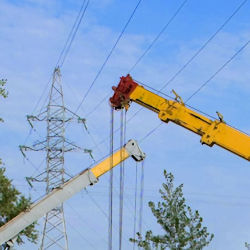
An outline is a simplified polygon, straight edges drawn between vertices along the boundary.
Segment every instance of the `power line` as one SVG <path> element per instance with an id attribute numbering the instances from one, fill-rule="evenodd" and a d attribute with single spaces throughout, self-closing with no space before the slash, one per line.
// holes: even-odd
<path id="1" fill-rule="evenodd" d="M 88 95 L 93 86 L 99 77 L 104 68 L 116 47 L 124 33 L 126 29 L 133 17 L 137 9 L 142 1 L 143 0 L 139 0 L 137 4 L 129 18 L 122 30 L 115 43 L 111 49 L 108 55 L 104 61 L 104 62 L 97 73 L 94 79 L 90 85 L 87 91 L 83 97 L 82 100 L 78 106 L 75 112 L 77 113 L 80 108 Z"/>
<path id="2" fill-rule="evenodd" d="M 76 26 L 79 26 L 80 21 L 81 23 L 81 18 L 84 14 L 84 11 L 82 15 L 82 11 L 84 7 L 86 0 L 83 0 L 83 2 L 76 18 L 74 23 L 68 36 L 64 46 L 61 52 L 57 61 L 56 66 L 60 66 L 59 64 L 64 54 L 66 54 L 65 52 L 67 48 L 67 47 L 71 47 L 67 45 L 73 40 L 69 38 L 71 38 L 75 36 L 76 35 L 72 35 L 75 34 L 79 27 L 76 29 L 75 30 Z"/>
<path id="3" fill-rule="evenodd" d="M 83 18 L 84 17 L 89 4 L 89 0 L 88 0 L 82 13 L 83 14 L 81 14 L 75 29 L 74 33 L 72 35 L 71 39 L 67 48 L 65 51 L 65 53 L 61 63 L 61 66 L 59 67 L 62 67 L 69 52 L 71 47 L 76 35 L 78 30 Z M 81 9 L 81 11 L 85 3 L 85 0 L 84 2 Z"/>
<path id="4" fill-rule="evenodd" d="M 200 48 L 200 49 L 196 51 L 192 57 L 174 74 L 163 86 L 160 90 L 162 90 L 166 87 L 172 82 L 173 82 L 178 75 L 196 58 L 206 47 L 215 37 L 227 24 L 239 11 L 248 1 L 249 0 L 244 0 L 233 12 L 225 21 L 212 35 Z"/>
<path id="5" fill-rule="evenodd" d="M 56 68 L 59 64 L 62 57 L 63 57 L 63 62 L 62 60 L 61 66 L 62 66 L 71 47 L 72 43 L 75 38 L 77 32 L 84 16 L 87 8 L 88 6 L 89 0 L 88 1 L 84 9 L 84 11 L 83 8 L 85 4 L 86 0 L 83 0 L 80 10 L 77 16 L 70 32 L 67 38 L 64 46 L 59 56 L 54 68 Z M 42 97 L 48 88 L 48 86 L 52 78 L 52 73 L 51 75 L 48 82 L 43 91 L 32 113 L 34 113 L 35 110 L 39 104 L 42 98 Z M 83 12 L 81 11 L 83 10 Z M 82 12 L 82 15 L 81 13 Z"/>
<path id="6" fill-rule="evenodd" d="M 65 204 L 72 209 L 77 215 L 77 218 L 82 220 L 82 222 L 86 225 L 88 225 L 88 229 L 90 228 L 94 234 L 95 232 L 96 236 L 98 233 L 95 228 L 90 225 L 81 215 L 75 208 L 68 203 Z M 103 237 L 102 238 L 100 234 L 100 238 L 104 243 L 105 241 L 105 245 L 109 244 L 108 243 Z"/>
<path id="7" fill-rule="evenodd" d="M 172 22 L 178 14 L 182 9 L 188 0 L 184 0 L 182 3 L 171 17 L 167 23 L 166 23 L 162 29 L 157 35 L 154 39 L 150 44 L 148 47 L 138 59 L 135 63 L 130 69 L 128 72 L 129 73 L 136 67 L 143 58 L 153 46 L 164 32 L 165 32 L 168 27 Z"/>
<path id="8" fill-rule="evenodd" d="M 207 46 L 218 34 L 229 22 L 240 10 L 248 1 L 249 0 L 245 0 L 240 3 L 240 4 L 233 12 L 223 23 L 209 38 L 194 54 L 175 74 L 164 84 L 160 90 L 162 90 L 175 80 L 178 75 L 198 56 Z M 137 65 L 151 48 L 154 44 L 159 38 L 163 32 L 165 27 L 167 28 L 170 23 L 171 19 L 173 20 L 185 4 L 185 0 L 169 21 L 155 38 L 149 46 L 140 57 L 137 61 L 131 68 L 128 72 L 131 72 Z M 103 100 L 98 103 L 98 104 L 92 112 L 88 113 L 88 115 L 95 111 L 98 107 L 103 101 Z M 135 113 L 133 117 L 137 115 L 140 111 L 141 109 Z"/>
<path id="9" fill-rule="evenodd" d="M 249 0 L 244 0 L 234 11 L 226 20 L 216 31 L 201 47 L 174 75 L 168 81 L 160 90 L 156 90 L 155 89 L 156 93 L 161 93 L 169 97 L 168 95 L 160 91 L 162 90 L 172 82 L 189 64 L 197 57 L 212 40 L 226 25 L 239 11 L 246 3 Z M 197 93 L 210 81 L 229 63 L 248 45 L 250 41 L 248 41 L 245 45 L 232 56 L 225 64 L 226 65 L 222 65 L 220 69 L 209 79 L 197 90 Z M 128 122 L 132 120 L 143 108 L 141 108 L 135 112 L 133 116 L 128 119 Z M 198 111 L 211 117 L 213 117 L 193 107 L 188 105 L 190 107 L 193 109 Z M 149 135 L 155 131 L 157 128 L 158 130 L 159 124 L 153 131 L 149 132 Z M 140 83 L 142 82 L 136 81 L 143 85 L 148 87 L 150 87 L 145 84 Z M 186 102 L 193 97 L 194 96 L 190 96 L 186 101 Z M 108 138 L 106 138 L 99 143 L 102 143 Z M 119 128 L 115 131 L 115 132 L 119 130 Z M 195 95 L 196 93 L 192 94 Z M 244 133 L 248 134 L 245 132 L 244 132 Z M 147 134 L 146 137 L 147 139 Z"/>
<path id="10" fill-rule="evenodd" d="M 139 63 L 150 50 L 161 36 L 167 29 L 172 22 L 176 17 L 182 9 L 188 0 L 184 0 L 181 5 L 180 5 L 176 11 L 171 17 L 161 30 L 156 36 L 153 40 L 149 45 L 147 48 L 137 60 L 133 66 L 128 71 L 129 74 Z M 93 110 L 88 113 L 87 116 L 91 115 L 106 99 L 106 97 L 105 97 L 97 104 Z"/>
<path id="11" fill-rule="evenodd" d="M 199 93 L 201 89 L 205 87 L 212 79 L 228 65 L 235 57 L 249 45 L 250 41 L 249 39 L 240 49 L 236 51 L 236 53 L 227 60 L 214 74 L 199 87 L 193 94 L 186 99 L 185 103 L 186 103 L 194 96 L 198 93 Z"/>
<path id="12" fill-rule="evenodd" d="M 67 38 L 64 46 L 59 56 L 54 68 L 56 68 L 59 64 L 60 61 L 63 55 L 63 60 L 61 64 L 61 66 L 63 65 L 66 58 L 68 54 L 71 47 L 72 43 L 75 38 L 77 32 L 84 16 L 87 8 L 88 6 L 89 0 L 88 1 L 86 5 L 84 11 L 83 8 L 85 4 L 86 0 L 83 0 L 83 2 L 79 12 L 77 16 L 70 32 Z M 44 95 L 48 89 L 49 85 L 51 81 L 52 77 L 53 74 L 51 74 L 48 81 L 43 90 L 31 114 L 33 114 L 38 107 Z M 25 143 L 27 141 L 31 133 L 29 131 L 29 133 L 25 139 Z M 47 98 L 45 98 L 45 100 L 41 108 L 41 110 L 42 110 L 46 102 Z M 76 26 L 76 30 L 75 28 Z M 71 40 L 70 38 L 71 36 Z"/>

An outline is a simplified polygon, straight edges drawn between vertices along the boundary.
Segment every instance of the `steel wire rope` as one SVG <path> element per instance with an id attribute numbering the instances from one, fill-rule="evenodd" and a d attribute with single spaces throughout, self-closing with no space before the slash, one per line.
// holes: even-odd
<path id="1" fill-rule="evenodd" d="M 87 189 L 85 189 L 85 193 L 89 196 L 90 199 L 94 204 L 100 211 L 104 216 L 107 220 L 108 222 L 109 217 L 108 219 L 108 215 L 104 210 L 99 204 L 96 200 L 90 193 Z M 114 226 L 118 233 L 119 229 L 119 227 L 118 229 L 115 223 Z M 129 238 L 128 234 L 127 237 L 128 238 Z M 116 191 L 115 188 L 114 190 Z"/>
<path id="2" fill-rule="evenodd" d="M 141 164 L 142 164 L 141 167 L 141 178 L 140 183 L 141 181 L 140 190 L 140 205 L 139 212 L 140 210 L 139 217 L 139 233 L 142 234 L 142 226 L 143 210 L 143 206 L 144 190 L 144 164 L 145 160 L 143 160 Z"/>
<path id="3" fill-rule="evenodd" d="M 86 191 L 86 192 L 90 197 L 93 201 L 93 202 L 97 204 L 97 208 L 98 206 L 99 208 L 108 220 L 108 216 L 101 207 L 98 203 L 98 202 L 93 199 L 94 198 L 90 196 L 90 193 Z M 128 202 L 123 204 L 127 206 L 125 207 L 130 210 L 132 214 L 133 210 L 133 205 L 128 198 L 127 200 L 126 198 L 127 201 Z M 101 145 L 99 143 L 98 145 L 95 141 L 93 137 L 93 139 L 95 148 L 97 148 L 97 149 L 100 153 L 104 153 L 103 152 L 99 146 Z M 110 154 L 106 154 L 106 155 L 102 157 L 97 161 L 96 160 L 95 164 L 99 162 L 100 162 L 106 158 L 110 156 Z M 115 192 L 117 196 L 119 196 L 119 192 L 118 191 L 115 187 L 114 185 L 113 187 Z M 120 148 L 117 148 L 113 151 L 116 151 Z M 146 224 L 146 222 L 144 219 L 143 223 Z M 125 132 L 126 130 L 126 122 L 125 124 Z M 91 165 L 90 166 L 90 167 L 94 165 L 93 164 Z M 130 205 L 129 207 L 127 204 L 127 203 Z M 125 142 L 127 141 L 125 140 L 124 140 Z M 125 138 L 126 140 L 126 135 Z M 130 207 L 131 205 L 131 209 Z M 114 177 L 115 179 L 115 176 Z"/>
<path id="4" fill-rule="evenodd" d="M 120 186 L 119 205 L 119 250 L 123 249 L 122 248 L 122 242 L 123 224 L 123 208 L 124 184 L 124 162 L 123 160 L 120 164 Z M 120 114 L 120 124 L 121 128 L 120 133 L 120 148 L 122 148 L 124 146 L 125 138 L 125 132 L 126 134 L 125 128 L 126 120 L 125 115 L 126 117 L 126 113 L 123 109 L 122 112 Z M 123 159 L 124 155 L 123 151 L 121 149 L 120 153 L 120 159 Z"/>
<path id="5" fill-rule="evenodd" d="M 108 55 L 104 61 L 102 65 L 98 71 L 94 79 L 91 83 L 89 87 L 83 97 L 80 103 L 77 107 L 75 113 L 77 113 L 80 108 L 88 95 L 93 86 L 99 77 L 101 73 L 103 70 L 116 47 L 123 35 L 126 29 L 133 17 L 137 9 L 142 1 L 143 0 L 139 0 L 137 4 L 129 18 L 122 30 L 117 39 L 115 43 L 112 47 Z"/>
<path id="6" fill-rule="evenodd" d="M 138 166 L 136 161 L 135 170 L 135 186 L 134 201 L 134 220 L 133 224 L 134 222 L 133 229 L 133 236 L 135 240 L 136 234 L 136 228 L 137 212 L 137 182 L 138 168 L 137 168 Z M 135 242 L 133 242 L 133 250 L 135 250 Z"/>
<path id="7" fill-rule="evenodd" d="M 112 243 L 113 237 L 112 233 L 113 215 L 113 157 L 114 147 L 113 143 L 114 137 L 114 111 L 112 107 L 111 108 L 111 117 L 110 136 L 110 169 L 109 174 L 110 172 L 109 193 L 109 225 L 108 229 L 109 229 L 108 240 L 109 244 L 107 249 L 112 250 Z"/>
<path id="8" fill-rule="evenodd" d="M 178 8 L 170 18 L 168 21 L 157 35 L 150 44 L 140 57 L 138 59 L 133 66 L 129 69 L 128 73 L 130 73 L 139 63 L 148 52 L 154 45 L 161 36 L 166 30 L 168 27 L 179 13 L 187 2 L 189 0 L 184 0 Z"/>

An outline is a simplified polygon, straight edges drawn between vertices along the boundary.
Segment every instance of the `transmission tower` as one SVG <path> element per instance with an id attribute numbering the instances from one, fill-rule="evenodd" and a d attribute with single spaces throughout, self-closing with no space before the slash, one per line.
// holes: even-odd
<path id="1" fill-rule="evenodd" d="M 83 123 L 86 129 L 85 119 L 81 118 L 72 112 L 65 108 L 61 80 L 61 75 L 59 67 L 56 67 L 53 74 L 52 85 L 50 91 L 48 104 L 45 110 L 36 116 L 27 116 L 27 119 L 33 129 L 33 121 L 45 121 L 47 124 L 47 134 L 45 140 L 37 142 L 30 147 L 28 146 L 20 146 L 20 150 L 27 159 L 25 152 L 24 151 L 30 150 L 37 151 L 46 151 L 46 169 L 41 173 L 35 177 L 28 177 L 27 180 L 32 187 L 31 181 L 46 182 L 46 194 L 50 193 L 53 189 L 61 186 L 65 181 L 64 153 L 71 151 L 82 151 L 85 153 L 89 153 L 92 158 L 91 150 L 86 149 L 82 149 L 66 139 L 65 136 L 65 124 L 76 118 L 78 122 Z M 59 249 L 68 250 L 68 242 L 65 221 L 63 204 L 60 205 L 46 214 L 43 228 L 41 244 L 39 250 L 51 249 Z M 72 116 L 69 118 L 66 117 L 67 112 Z"/>

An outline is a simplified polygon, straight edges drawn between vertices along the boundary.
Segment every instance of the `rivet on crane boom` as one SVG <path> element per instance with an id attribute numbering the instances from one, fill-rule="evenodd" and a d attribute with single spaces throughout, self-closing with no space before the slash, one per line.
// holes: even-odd
<path id="1" fill-rule="evenodd" d="M 71 197 L 80 191 L 87 186 L 95 184 L 98 180 L 98 178 L 107 172 L 120 163 L 126 160 L 130 156 L 136 161 L 142 161 L 145 157 L 145 155 L 140 148 L 135 140 L 129 140 L 121 149 L 117 151 L 112 155 L 108 157 L 90 169 L 86 169 L 71 179 L 56 188 L 39 201 L 31 205 L 31 206 L 28 210 L 21 213 L 1 227 L 0 228 L 0 246 L 6 242 L 12 244 L 12 239 L 15 239 L 18 234 L 19 233 L 28 226 L 39 219 L 45 214 L 54 208 L 58 206 Z"/>
<path id="2" fill-rule="evenodd" d="M 115 109 L 118 110 L 123 108 L 128 109 L 131 102 L 135 102 L 146 108 L 155 112 L 158 114 L 159 119 L 166 123 L 170 121 L 191 131 L 201 136 L 200 140 L 202 144 L 205 144 L 211 147 L 215 144 L 249 161 L 250 161 L 250 137 L 246 134 L 238 130 L 231 127 L 224 122 L 223 117 L 220 113 L 217 113 L 219 118 L 218 120 L 212 120 L 205 116 L 186 107 L 185 104 L 179 96 L 174 91 L 175 97 L 176 95 L 175 101 L 166 99 L 146 89 L 134 81 L 130 75 L 121 77 L 120 81 L 117 87 L 112 87 L 114 94 L 110 99 L 111 106 Z"/>

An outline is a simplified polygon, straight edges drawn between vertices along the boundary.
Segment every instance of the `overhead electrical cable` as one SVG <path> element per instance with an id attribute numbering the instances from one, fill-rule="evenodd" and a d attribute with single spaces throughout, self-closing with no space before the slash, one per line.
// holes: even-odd
<path id="1" fill-rule="evenodd" d="M 78 14 L 67 38 L 64 46 L 60 53 L 54 68 L 55 68 L 60 65 L 59 64 L 62 57 L 63 56 L 63 64 L 69 52 L 69 50 L 71 47 L 72 43 L 75 38 L 77 32 L 82 21 L 84 15 L 88 6 L 89 0 L 88 1 L 86 5 L 84 11 L 83 8 L 86 2 L 86 0 L 83 0 L 80 10 Z M 40 96 L 31 113 L 32 114 L 34 114 L 35 111 L 38 107 L 43 98 L 44 95 L 47 91 L 49 87 L 52 77 L 53 74 L 51 74 L 48 81 L 43 90 L 41 95 Z M 45 105 L 46 102 L 48 98 L 47 96 L 41 108 L 41 111 Z M 25 141 L 26 143 L 31 133 L 30 131 L 27 137 L 26 137 Z M 66 51 L 66 55 L 65 53 Z"/>
<path id="2" fill-rule="evenodd" d="M 206 47 L 218 34 L 229 22 L 240 10 L 248 1 L 249 0 L 245 0 L 240 3 L 240 4 L 233 12 L 223 23 L 209 38 L 194 54 L 175 74 L 161 87 L 160 91 L 158 89 L 156 93 L 158 93 L 169 85 L 170 83 L 174 81 L 177 76 L 197 57 Z M 134 118 L 143 108 L 141 108 L 135 112 L 128 120 L 128 122 Z M 93 113 L 95 111 L 102 102 L 102 101 L 93 109 Z M 153 41 L 153 42 L 151 43 L 155 43 L 154 41 L 158 39 L 156 38 L 162 33 L 160 32 Z M 132 67 L 130 71 L 138 64 L 141 59 L 139 58 L 138 61 L 138 63 Z M 148 52 L 147 50 L 142 54 L 141 58 Z M 154 45 L 152 44 L 150 44 L 148 48 L 150 48 Z M 88 113 L 89 116 L 92 113 Z M 196 110 L 196 109 L 192 107 L 192 108 Z M 115 132 L 119 130 L 119 129 L 115 131 Z M 181 7 L 180 5 L 179 9 Z M 103 141 L 100 142 L 103 143 Z"/>
<path id="3" fill-rule="evenodd" d="M 154 39 L 149 45 L 147 48 L 143 53 L 138 59 L 133 66 L 129 69 L 128 73 L 130 73 L 139 63 L 143 58 L 149 51 L 154 45 L 161 36 L 166 30 L 168 27 L 172 22 L 178 14 L 182 9 L 187 2 L 189 0 L 184 0 L 175 12 L 164 26 Z"/>
<path id="4" fill-rule="evenodd" d="M 228 23 L 239 11 L 248 1 L 249 0 L 245 0 L 240 3 L 240 4 L 233 12 L 224 22 L 213 34 L 195 53 L 177 72 L 164 84 L 160 90 L 156 90 L 156 93 L 162 93 L 161 90 L 162 90 L 170 84 L 186 67 L 202 52 L 205 48 L 218 34 Z M 144 108 L 140 108 L 128 119 L 128 123 L 129 122 Z M 101 144 L 109 138 L 105 138 L 98 144 Z M 120 130 L 119 129 L 119 128 L 115 130 L 115 133 Z M 195 110 L 197 110 L 197 109 L 191 106 L 189 106 Z M 247 43 L 246 47 L 248 45 Z M 166 95 L 165 92 L 164 95 Z"/>
<path id="5" fill-rule="evenodd" d="M 161 30 L 156 36 L 153 40 L 149 45 L 147 48 L 137 60 L 133 66 L 128 71 L 129 74 L 138 64 L 144 57 L 154 45 L 159 39 L 164 32 L 166 31 L 169 26 L 179 13 L 182 9 L 188 0 L 184 0 L 181 5 L 180 5 L 176 11 L 170 18 Z M 107 98 L 103 98 L 87 115 L 88 116 L 90 116 L 106 99 Z M 107 96 L 108 97 L 109 93 Z"/>
<path id="6" fill-rule="evenodd" d="M 235 57 L 249 45 L 250 41 L 249 39 L 245 44 L 230 57 L 218 70 L 195 91 L 185 102 L 186 103 L 204 87 L 220 72 L 232 61 Z M 140 82 L 140 84 L 141 84 L 152 89 L 156 92 L 168 97 L 169 98 L 173 99 L 173 98 L 166 94 L 158 90 L 156 90 L 149 86 Z M 189 107 L 206 115 L 214 119 L 214 117 L 203 112 L 198 109 L 195 108 L 190 105 L 186 105 Z M 140 108 L 136 113 L 129 118 L 127 122 L 129 122 L 144 108 Z M 148 133 L 149 135 L 146 135 L 144 139 L 143 140 L 145 139 L 151 134 L 156 130 L 157 130 L 160 125 L 157 125 L 153 130 Z M 103 142 L 107 140 L 107 138 L 104 138 L 103 140 L 99 142 L 99 145 L 103 143 Z M 229 124 L 228 125 L 235 129 L 240 130 Z M 114 132 L 118 132 L 120 128 L 119 128 L 114 131 Z M 242 132 L 246 134 L 249 134 L 244 131 L 239 130 Z"/>
<path id="7" fill-rule="evenodd" d="M 177 76 L 196 58 L 206 47 L 217 35 L 229 22 L 239 11 L 248 1 L 249 0 L 245 0 L 241 2 L 241 3 L 233 12 L 224 22 L 209 38 L 193 55 L 175 74 L 166 82 L 160 90 L 162 90 L 167 87 L 170 83 L 174 81 Z"/>
<path id="8" fill-rule="evenodd" d="M 63 48 L 60 54 L 55 67 L 62 67 L 69 52 L 76 35 L 80 25 L 82 22 L 83 18 L 85 14 L 89 4 L 89 0 L 86 2 L 86 0 L 84 0 L 81 7 L 79 12 L 77 16 L 70 32 Z M 49 85 L 52 77 L 52 74 L 50 78 L 50 79 L 45 87 L 45 88 L 41 97 L 42 97 L 48 88 Z M 49 96 L 49 94 L 45 99 L 43 104 L 40 110 L 41 113 L 41 111 L 45 105 L 46 102 Z M 84 4 L 86 3 L 86 5 Z M 39 102 L 40 104 L 40 101 Z"/>
<path id="9" fill-rule="evenodd" d="M 233 59 L 249 45 L 250 41 L 249 39 L 245 44 L 232 55 L 226 62 L 222 64 L 222 66 L 218 68 L 212 76 L 207 79 L 193 94 L 188 97 L 184 103 L 186 104 L 192 97 L 199 93 L 201 89 L 205 87 L 211 80 L 227 66 Z M 157 130 L 163 123 L 162 121 L 160 124 L 159 124 L 153 129 L 146 134 L 140 141 L 142 141 L 144 140 Z M 231 127 L 238 130 L 248 135 L 249 134 L 245 132 L 240 130 L 229 124 L 226 125 L 231 126 Z M 189 107 L 190 107 L 192 108 L 193 107 L 189 105 Z M 203 111 L 202 113 L 204 113 Z"/>
<path id="10" fill-rule="evenodd" d="M 87 0 L 83 0 L 80 10 L 77 16 L 73 25 L 67 38 L 64 46 L 60 53 L 54 68 L 55 68 L 58 66 L 62 66 L 71 47 L 72 43 L 75 38 L 77 32 L 85 14 L 89 3 L 89 0 L 88 0 L 86 5 L 85 5 L 86 1 Z M 43 91 L 32 113 L 34 113 L 35 110 L 39 104 L 42 98 L 42 97 L 48 89 L 48 86 L 51 80 L 52 76 L 52 73 L 51 75 L 48 82 Z M 62 58 L 63 58 L 62 62 L 61 60 Z M 59 62 L 61 61 L 61 63 Z M 85 9 L 84 7 L 85 6 Z"/>
<path id="11" fill-rule="evenodd" d="M 103 63 L 97 73 L 94 79 L 87 90 L 80 103 L 77 107 L 75 113 L 77 113 L 80 108 L 88 95 L 90 91 L 99 77 L 107 63 L 109 59 L 113 53 L 116 47 L 123 35 L 126 29 L 133 17 L 137 9 L 142 1 L 143 0 L 139 0 L 137 4 L 129 18 L 122 30 L 117 39 Z"/>
<path id="12" fill-rule="evenodd" d="M 87 0 L 83 0 L 82 4 L 77 16 L 73 25 L 70 31 L 70 33 L 69 33 L 64 46 L 61 52 L 57 61 L 56 66 L 60 66 L 60 63 L 64 55 L 66 50 L 69 46 L 68 46 L 71 40 L 72 40 L 71 38 L 73 37 L 73 33 L 75 33 L 76 29 L 75 29 L 76 27 L 79 23 L 80 18 L 82 15 L 82 11 L 85 5 L 86 1 Z"/>
<path id="13" fill-rule="evenodd" d="M 75 28 L 75 29 L 72 35 L 68 45 L 66 48 L 65 52 L 63 56 L 61 64 L 59 65 L 61 69 L 61 67 L 62 67 L 69 52 L 71 48 L 72 44 L 74 40 L 80 25 L 82 23 L 83 17 L 84 17 L 89 4 L 89 0 L 88 0 L 85 6 L 84 6 L 85 2 L 83 4 L 80 13 L 79 11 L 80 16 Z M 80 14 L 82 10 L 82 9 L 83 9 L 82 15 Z M 84 10 L 83 8 L 83 6 L 84 7 Z"/>
<path id="14" fill-rule="evenodd" d="M 185 103 L 186 103 L 192 98 L 199 92 L 201 91 L 201 89 L 205 87 L 211 80 L 227 66 L 233 59 L 249 45 L 250 41 L 249 39 L 245 44 L 230 57 L 218 70 L 207 80 L 190 96 L 186 99 Z"/>
<path id="15" fill-rule="evenodd" d="M 69 202 L 66 202 L 66 206 L 67 206 L 77 214 L 77 219 L 82 221 L 84 225 L 88 225 L 88 226 L 87 230 L 91 229 L 94 234 L 97 235 L 98 233 L 96 229 L 88 223 L 88 221 L 82 217 L 82 214 L 77 211 L 73 206 L 71 206 Z M 106 244 L 104 245 L 108 245 L 108 241 L 107 243 L 106 239 L 103 238 L 101 234 L 100 236 L 100 240 L 101 240 Z"/>
<path id="16" fill-rule="evenodd" d="M 245 0 L 240 3 L 240 4 L 233 12 L 223 23 L 209 38 L 191 57 L 167 82 L 159 89 L 161 90 L 156 90 L 156 93 L 158 93 L 168 86 L 171 82 L 173 82 L 180 73 L 197 57 L 207 46 L 218 34 L 228 23 L 239 11 L 248 1 L 249 0 Z M 131 118 L 132 120 L 143 108 L 138 109 Z M 128 122 L 130 120 L 129 118 Z"/>

